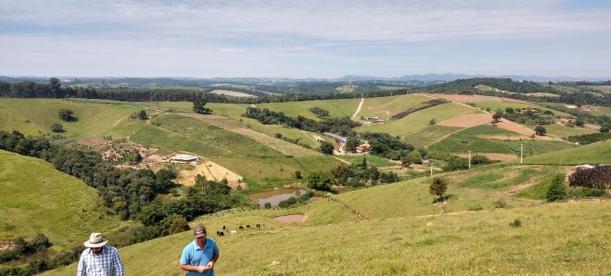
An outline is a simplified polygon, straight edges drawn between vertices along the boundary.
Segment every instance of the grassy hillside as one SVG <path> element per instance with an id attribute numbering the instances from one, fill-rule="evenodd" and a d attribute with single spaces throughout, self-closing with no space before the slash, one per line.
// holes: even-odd
<path id="1" fill-rule="evenodd" d="M 519 154 L 520 150 L 520 145 L 524 144 L 524 155 L 528 156 L 575 147 L 573 144 L 560 141 L 546 141 L 529 139 L 521 140 L 511 140 L 519 135 L 513 132 L 487 125 L 482 125 L 458 132 L 437 143 L 433 144 L 430 148 L 432 150 L 445 152 L 462 153 L 466 152 L 470 150 L 474 153 L 492 153 L 515 154 Z M 498 140 L 487 139 L 486 137 L 498 137 Z"/>
<path id="2" fill-rule="evenodd" d="M 571 165 L 584 164 L 590 164 L 611 163 L 611 140 L 606 140 L 608 141 L 595 143 L 561 151 L 555 151 L 540 155 L 531 157 L 524 159 L 525 164 Z"/>
<path id="3" fill-rule="evenodd" d="M 73 138 L 89 137 L 100 136 L 127 118 L 139 109 L 134 106 L 116 102 L 88 101 L 77 101 L 46 99 L 8 99 L 4 98 L 0 100 L 0 130 L 11 130 L 15 129 L 25 134 L 34 135 L 38 135 L 42 133 L 51 133 L 50 128 L 51 124 L 56 123 L 61 123 L 66 131 L 62 134 L 68 137 Z M 73 110 L 79 121 L 73 122 L 65 122 L 59 119 L 58 114 L 59 110 L 65 108 Z"/>
<path id="4" fill-rule="evenodd" d="M 263 108 L 267 108 L 274 111 L 281 112 L 288 116 L 295 117 L 299 115 L 313 119 L 318 119 L 315 114 L 309 111 L 310 108 L 319 107 L 330 112 L 330 117 L 342 117 L 346 116 L 350 117 L 355 112 L 360 101 L 360 99 L 338 99 L 336 100 L 309 101 L 278 103 L 269 103 L 256 105 L 258 107 Z"/>
<path id="5" fill-rule="evenodd" d="M 410 109 L 411 108 L 418 106 L 422 103 L 431 99 L 423 96 L 413 95 L 399 95 L 401 96 L 386 97 L 382 97 L 366 98 L 363 105 L 361 110 L 358 116 L 377 116 L 381 118 L 388 119 L 393 115 Z"/>
<path id="6" fill-rule="evenodd" d="M 423 129 L 428 126 L 431 119 L 435 119 L 437 122 L 464 114 L 479 113 L 481 112 L 468 107 L 454 103 L 446 103 L 419 111 L 397 120 L 389 120 L 381 124 L 377 124 L 367 125 L 357 128 L 357 131 L 362 132 L 383 132 L 403 137 L 406 137 Z"/>
<path id="7" fill-rule="evenodd" d="M 217 239 L 221 252 L 221 257 L 215 268 L 218 274 L 229 275 L 278 275 L 347 274 L 351 275 L 372 274 L 376 275 L 409 274 L 585 274 L 610 274 L 611 270 L 606 261 L 611 257 L 611 232 L 607 231 L 611 225 L 607 212 L 611 206 L 611 201 L 571 204 L 562 203 L 526 208 L 499 209 L 492 211 L 467 212 L 436 216 L 373 220 L 357 223 L 343 223 L 305 227 L 280 225 L 263 216 L 228 217 L 212 218 L 207 221 L 210 229 L 217 229 L 222 225 L 234 225 L 240 222 L 263 222 L 266 230 L 251 230 L 241 231 L 236 235 Z M 178 259 L 181 249 L 192 239 L 191 232 L 186 232 L 127 247 L 120 250 L 128 275 L 182 275 L 178 268 Z M 74 266 L 50 272 L 43 275 L 65 275 L 76 271 Z M 512 228 L 508 224 L 516 218 L 522 222 L 522 227 Z"/>
<path id="8" fill-rule="evenodd" d="M 246 136 L 209 124 L 201 120 L 176 114 L 168 114 L 156 117 L 151 124 L 135 121 L 123 123 L 112 131 L 113 135 L 121 137 L 129 137 L 131 141 L 160 148 L 167 151 L 185 151 L 197 154 L 207 158 L 251 180 L 251 184 L 257 182 L 262 184 L 267 180 L 294 180 L 294 171 L 299 170 L 306 175 L 314 171 L 325 170 L 340 162 L 330 157 L 321 155 L 299 155 L 295 156 L 285 155 L 280 151 Z M 251 188 L 264 188 L 260 186 Z"/>
<path id="9" fill-rule="evenodd" d="M 0 239 L 8 239 L 20 236 L 30 237 L 41 232 L 48 236 L 57 249 L 66 249 L 78 244 L 87 238 L 89 233 L 95 231 L 107 232 L 121 224 L 117 218 L 107 216 L 97 207 L 98 201 L 97 192 L 78 179 L 59 172 L 51 164 L 39 159 L 27 157 L 4 151 L 0 151 L 0 213 Z"/>

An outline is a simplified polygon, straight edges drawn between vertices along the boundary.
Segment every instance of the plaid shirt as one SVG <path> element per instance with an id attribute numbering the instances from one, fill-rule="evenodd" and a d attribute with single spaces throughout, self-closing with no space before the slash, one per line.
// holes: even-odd
<path id="1" fill-rule="evenodd" d="M 117 249 L 111 246 L 104 246 L 102 252 L 98 255 L 94 254 L 89 248 L 85 249 L 81 254 L 78 266 L 77 276 L 124 276 L 123 264 L 120 259 Z"/>

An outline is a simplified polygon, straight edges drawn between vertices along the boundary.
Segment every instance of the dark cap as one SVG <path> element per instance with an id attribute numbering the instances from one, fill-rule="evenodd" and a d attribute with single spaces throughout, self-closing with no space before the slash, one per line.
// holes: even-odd
<path id="1" fill-rule="evenodd" d="M 200 226 L 197 227 L 194 232 L 194 236 L 197 238 L 205 236 L 207 232 L 205 227 L 200 225 Z"/>

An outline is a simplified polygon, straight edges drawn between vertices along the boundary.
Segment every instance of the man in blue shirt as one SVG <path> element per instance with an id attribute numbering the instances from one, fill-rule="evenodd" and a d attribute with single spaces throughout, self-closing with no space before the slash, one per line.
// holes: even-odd
<path id="1" fill-rule="evenodd" d="M 185 271 L 187 276 L 214 276 L 213 267 L 219 257 L 219 250 L 216 244 L 216 241 L 210 238 L 206 237 L 206 230 L 204 226 L 198 226 L 194 232 L 195 240 L 187 245 L 184 248 L 180 258 L 180 268 Z"/>

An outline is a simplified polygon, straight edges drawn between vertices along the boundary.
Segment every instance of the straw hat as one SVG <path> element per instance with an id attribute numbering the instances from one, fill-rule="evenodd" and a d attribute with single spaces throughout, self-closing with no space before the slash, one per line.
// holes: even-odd
<path id="1" fill-rule="evenodd" d="M 107 239 L 106 241 L 101 233 L 91 233 L 89 240 L 83 243 L 85 247 L 92 248 L 96 248 L 103 247 L 108 241 Z"/>

